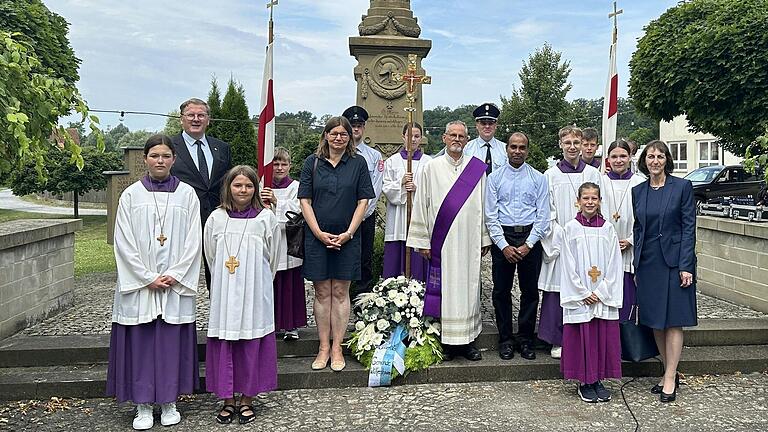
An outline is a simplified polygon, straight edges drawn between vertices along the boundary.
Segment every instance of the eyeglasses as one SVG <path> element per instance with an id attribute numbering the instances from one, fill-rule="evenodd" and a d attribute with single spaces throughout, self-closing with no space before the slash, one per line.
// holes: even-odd
<path id="1" fill-rule="evenodd" d="M 189 113 L 191 114 L 184 114 L 184 116 L 186 119 L 191 120 L 200 119 L 200 120 L 204 119 L 208 117 L 208 114 L 193 114 Z"/>
<path id="2" fill-rule="evenodd" d="M 457 140 L 461 141 L 467 139 L 466 135 L 453 133 L 455 134 L 446 134 L 446 136 L 453 140 Z"/>
<path id="3" fill-rule="evenodd" d="M 349 136 L 347 133 L 343 132 L 339 133 L 335 132 L 329 132 L 328 134 L 329 138 L 330 138 L 333 140 L 337 138 L 347 139 Z"/>
<path id="4" fill-rule="evenodd" d="M 574 140 L 572 141 L 561 141 L 561 144 L 565 146 L 565 147 L 569 147 L 571 146 L 575 147 L 582 144 L 583 143 L 579 140 Z"/>

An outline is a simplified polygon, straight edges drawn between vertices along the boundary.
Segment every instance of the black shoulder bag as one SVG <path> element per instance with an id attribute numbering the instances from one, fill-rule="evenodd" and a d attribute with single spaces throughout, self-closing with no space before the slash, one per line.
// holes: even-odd
<path id="1" fill-rule="evenodd" d="M 292 211 L 288 211 L 284 214 L 288 220 L 286 222 L 286 231 L 287 253 L 290 256 L 302 259 L 304 258 L 304 230 L 305 220 L 303 214 Z M 315 157 L 312 174 L 312 178 L 314 182 L 314 175 L 316 171 L 318 162 L 317 155 Z"/>

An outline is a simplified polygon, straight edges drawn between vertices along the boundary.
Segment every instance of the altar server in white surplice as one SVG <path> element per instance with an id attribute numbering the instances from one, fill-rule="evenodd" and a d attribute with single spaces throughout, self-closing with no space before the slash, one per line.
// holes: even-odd
<path id="1" fill-rule="evenodd" d="M 446 148 L 446 154 L 435 158 L 425 166 L 416 191 L 411 222 L 407 240 L 407 246 L 419 249 L 423 256 L 430 260 L 430 264 L 424 310 L 425 315 L 439 318 L 442 325 L 441 339 L 448 359 L 460 354 L 470 360 L 479 360 L 483 357 L 473 342 L 482 330 L 480 307 L 480 276 L 481 256 L 488 251 L 492 243 L 484 223 L 483 204 L 486 164 L 479 159 L 462 154 L 467 141 L 467 127 L 462 121 L 454 121 L 447 125 L 443 138 Z"/>
<path id="2" fill-rule="evenodd" d="M 255 413 L 251 405 L 254 395 L 276 389 L 277 383 L 277 356 L 274 326 L 273 280 L 279 258 L 277 253 L 281 239 L 279 224 L 273 210 L 264 208 L 262 202 L 277 203 L 271 188 L 262 190 L 260 198 L 257 173 L 250 167 L 241 165 L 233 168 L 226 174 L 222 191 L 222 205 L 210 215 L 205 225 L 204 244 L 212 279 L 210 290 L 210 314 L 208 326 L 206 350 L 206 389 L 224 400 L 224 405 L 216 418 L 219 423 L 229 423 L 237 415 L 242 423 L 254 421 Z M 235 415 L 235 393 L 241 394 L 238 410 Z"/>
<path id="3" fill-rule="evenodd" d="M 169 137 L 155 134 L 147 140 L 144 149 L 144 160 L 148 170 L 147 175 L 124 190 L 119 200 L 114 235 L 114 246 L 117 269 L 117 285 L 114 297 L 107 383 L 107 395 L 116 397 L 119 402 L 131 401 L 138 405 L 133 427 L 138 430 L 149 429 L 154 424 L 152 403 L 161 404 L 161 423 L 165 426 L 180 423 L 181 417 L 175 405 L 178 395 L 192 393 L 198 386 L 197 343 L 195 325 L 195 298 L 197 293 L 202 253 L 199 201 L 193 188 L 169 173 L 176 159 L 175 149 Z"/>
<path id="4" fill-rule="evenodd" d="M 564 313 L 563 318 L 564 324 L 561 368 L 564 378 L 579 381 L 577 392 L 584 402 L 592 403 L 610 401 L 611 394 L 600 381 L 607 378 L 621 378 L 621 345 L 618 321 L 619 315 L 618 310 L 622 304 L 622 260 L 616 233 L 612 225 L 606 221 L 600 213 L 601 192 L 598 184 L 586 182 L 578 190 L 581 211 L 563 227 L 565 232 L 561 253 L 561 303 Z"/>
<path id="5" fill-rule="evenodd" d="M 580 158 L 581 150 L 582 131 L 577 127 L 567 126 L 559 130 L 559 143 L 563 153 L 563 159 L 544 173 L 548 180 L 550 203 L 550 230 L 548 236 L 542 239 L 543 252 L 542 267 L 537 285 L 542 292 L 541 309 L 538 337 L 552 345 L 551 354 L 553 358 L 560 358 L 562 342 L 562 309 L 560 305 L 559 285 L 560 281 L 559 253 L 560 247 L 556 242 L 562 235 L 562 227 L 578 214 L 577 193 L 578 189 L 585 181 L 599 184 L 601 175 L 597 169 L 588 165 Z"/>
<path id="6" fill-rule="evenodd" d="M 630 168 L 631 160 L 631 146 L 625 141 L 620 139 L 611 143 L 607 150 L 606 157 L 612 168 L 608 173 L 602 176 L 601 190 L 602 200 L 601 210 L 607 221 L 612 224 L 617 233 L 623 262 L 623 304 L 619 314 L 620 321 L 628 320 L 631 308 L 635 303 L 635 291 L 633 257 L 634 257 L 633 236 L 634 214 L 632 202 L 632 189 L 645 181 L 645 177 L 640 174 L 633 173 Z"/>
<path id="7" fill-rule="evenodd" d="M 383 193 L 387 200 L 386 223 L 385 230 L 382 278 L 395 277 L 405 274 L 405 268 L 407 225 L 407 201 L 408 191 L 413 192 L 417 189 L 419 180 L 425 166 L 432 158 L 421 151 L 420 144 L 422 137 L 422 126 L 418 123 L 414 123 L 412 129 L 412 139 L 410 147 L 412 154 L 411 174 L 407 173 L 407 151 L 405 147 L 385 161 L 383 185 Z M 411 277 L 425 283 L 428 270 L 428 262 L 415 250 L 411 250 Z M 403 142 L 407 142 L 407 123 L 403 129 Z"/>

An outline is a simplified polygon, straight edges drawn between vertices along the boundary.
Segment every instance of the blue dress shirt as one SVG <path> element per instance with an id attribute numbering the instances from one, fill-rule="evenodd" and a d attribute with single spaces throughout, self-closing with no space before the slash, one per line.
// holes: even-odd
<path id="1" fill-rule="evenodd" d="M 550 213 L 547 178 L 525 162 L 520 168 L 514 168 L 507 161 L 503 166 L 491 173 L 487 180 L 484 207 L 487 228 L 494 244 L 502 250 L 509 245 L 505 238 L 502 226 L 522 226 L 534 224 L 526 242 L 529 246 L 533 245 L 548 234 Z"/>
<path id="2" fill-rule="evenodd" d="M 182 132 L 182 136 L 187 147 L 190 155 L 195 165 L 199 169 L 199 165 L 197 155 L 197 147 L 195 143 L 197 140 L 185 132 Z M 208 176 L 210 179 L 213 167 L 213 155 L 205 135 L 200 140 L 202 143 L 201 147 L 207 163 L 208 171 Z"/>

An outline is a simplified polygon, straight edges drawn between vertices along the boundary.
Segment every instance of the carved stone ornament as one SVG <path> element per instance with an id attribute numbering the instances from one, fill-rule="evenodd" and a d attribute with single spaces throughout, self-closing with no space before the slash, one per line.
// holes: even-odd
<path id="1" fill-rule="evenodd" d="M 403 59 L 395 55 L 389 54 L 384 54 L 376 58 L 372 64 L 372 68 L 365 68 L 362 79 L 361 96 L 366 99 L 368 94 L 368 89 L 381 98 L 388 100 L 393 100 L 401 97 L 406 94 L 407 87 L 404 82 L 396 80 L 396 76 L 403 73 L 407 68 Z"/>
<path id="2" fill-rule="evenodd" d="M 383 31 L 391 24 L 392 28 L 398 33 L 403 36 L 417 38 L 419 37 L 421 30 L 418 25 L 411 27 L 401 23 L 394 15 L 394 13 L 390 11 L 380 22 L 366 26 L 362 22 L 358 28 L 360 36 L 364 36 L 377 35 Z"/>

